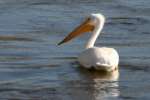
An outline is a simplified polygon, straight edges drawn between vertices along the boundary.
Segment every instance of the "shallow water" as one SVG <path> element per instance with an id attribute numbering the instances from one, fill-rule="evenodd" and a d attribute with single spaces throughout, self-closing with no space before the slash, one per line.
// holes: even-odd
<path id="1" fill-rule="evenodd" d="M 0 0 L 0 99 L 3 100 L 11 99 L 26 100 L 90 100 L 150 100 L 150 74 L 149 76 L 150 68 L 150 27 L 150 17 L 149 8 L 150 1 L 146 0 L 75 0 L 77 1 L 69 0 L 55 0 L 57 1 L 39 0 Z M 56 45 L 63 37 L 82 21 L 84 17 L 91 13 L 95 13 L 100 12 L 106 16 L 106 23 L 102 33 L 96 43 L 97 46 L 107 46 L 116 48 L 119 52 L 120 58 L 119 72 L 115 72 L 110 74 L 90 71 L 80 68 L 76 62 L 77 55 L 84 49 L 83 46 L 89 36 L 85 35 L 67 44 L 60 46 Z"/>

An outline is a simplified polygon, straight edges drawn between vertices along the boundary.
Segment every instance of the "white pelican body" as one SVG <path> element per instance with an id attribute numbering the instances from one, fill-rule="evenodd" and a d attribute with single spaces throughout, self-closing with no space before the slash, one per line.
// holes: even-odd
<path id="1" fill-rule="evenodd" d="M 118 54 L 115 49 L 111 48 L 101 47 L 91 47 L 93 48 L 89 48 L 84 51 L 79 55 L 78 60 L 81 65 L 86 68 L 90 68 L 92 67 L 98 70 L 102 70 L 111 71 L 117 68 L 118 64 L 119 58 Z"/>
<path id="2" fill-rule="evenodd" d="M 101 14 L 91 14 L 91 16 L 82 24 L 78 27 L 72 32 L 62 41 L 58 44 L 61 44 L 68 41 L 77 36 L 81 34 L 81 33 L 85 33 L 91 31 L 92 33 L 92 34 L 86 45 L 85 51 L 84 51 L 80 54 L 78 58 L 78 63 L 79 61 L 80 65 L 86 68 L 94 68 L 98 70 L 111 71 L 112 71 L 118 68 L 119 58 L 119 56 L 116 50 L 112 48 L 102 47 L 95 47 L 94 44 L 102 29 L 104 25 L 105 19 L 103 15 Z"/>

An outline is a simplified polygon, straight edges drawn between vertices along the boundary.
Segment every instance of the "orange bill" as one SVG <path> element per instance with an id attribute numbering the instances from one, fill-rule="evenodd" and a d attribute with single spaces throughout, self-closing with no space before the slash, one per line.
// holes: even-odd
<path id="1" fill-rule="evenodd" d="M 72 39 L 82 34 L 83 33 L 90 32 L 94 30 L 94 26 L 91 22 L 91 19 L 89 18 L 85 20 L 81 25 L 76 28 L 67 36 L 59 43 L 57 44 L 60 45 L 71 40 Z"/>

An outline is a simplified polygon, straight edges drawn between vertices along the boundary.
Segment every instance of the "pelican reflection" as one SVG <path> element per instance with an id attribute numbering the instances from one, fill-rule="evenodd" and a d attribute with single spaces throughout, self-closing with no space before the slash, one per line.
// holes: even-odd
<path id="1" fill-rule="evenodd" d="M 76 71 L 78 71 L 78 73 L 70 74 L 72 73 L 66 73 L 67 77 L 70 77 L 70 79 L 64 82 L 63 86 L 65 86 L 65 87 L 62 93 L 64 93 L 68 94 L 66 98 L 71 98 L 71 100 L 103 100 L 115 98 L 118 98 L 119 94 L 120 95 L 118 82 L 119 74 L 118 70 L 117 70 L 110 72 L 106 72 L 91 70 L 87 70 L 81 67 L 78 67 Z"/>
<path id="2" fill-rule="evenodd" d="M 119 88 L 118 82 L 119 74 L 118 70 L 113 71 L 111 73 L 109 72 L 110 73 L 106 72 L 93 72 L 93 87 L 94 89 L 93 94 L 94 100 L 102 100 L 108 98 L 113 98 L 118 97 L 120 93 L 119 94 L 118 86 Z"/>

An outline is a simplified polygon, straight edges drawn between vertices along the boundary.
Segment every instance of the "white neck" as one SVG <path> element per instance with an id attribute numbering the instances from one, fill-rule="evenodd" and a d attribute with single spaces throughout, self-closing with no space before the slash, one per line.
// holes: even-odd
<path id="1" fill-rule="evenodd" d="M 104 20 L 100 19 L 99 19 L 96 26 L 95 27 L 95 28 L 91 36 L 86 45 L 86 49 L 94 47 L 95 42 L 103 28 L 104 24 Z"/>

